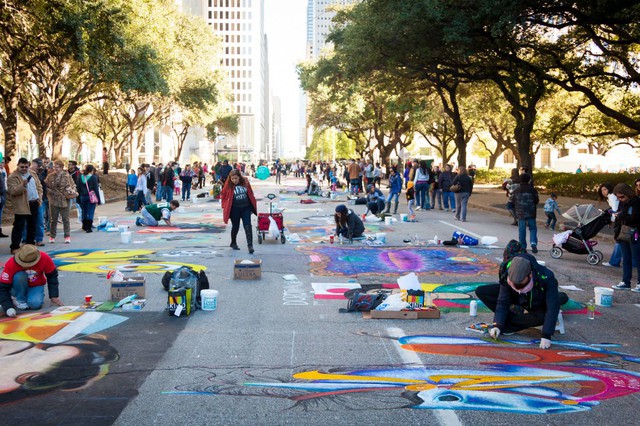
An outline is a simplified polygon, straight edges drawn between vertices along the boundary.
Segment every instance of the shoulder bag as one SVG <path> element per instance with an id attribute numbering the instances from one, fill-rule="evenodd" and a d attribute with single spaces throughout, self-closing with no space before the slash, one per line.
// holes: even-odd
<path id="1" fill-rule="evenodd" d="M 637 240 L 638 236 L 638 232 L 637 228 L 626 225 L 622 225 L 619 233 L 615 241 L 621 242 L 625 242 L 629 243 Z"/>
<path id="2" fill-rule="evenodd" d="M 450 191 L 456 193 L 460 191 L 462 189 L 460 184 L 458 183 L 450 186 Z"/>
<path id="3" fill-rule="evenodd" d="M 90 203 L 93 204 L 98 204 L 99 202 L 99 200 L 95 192 L 95 191 L 89 189 L 87 180 L 86 182 L 85 180 L 85 185 L 87 189 Z"/>

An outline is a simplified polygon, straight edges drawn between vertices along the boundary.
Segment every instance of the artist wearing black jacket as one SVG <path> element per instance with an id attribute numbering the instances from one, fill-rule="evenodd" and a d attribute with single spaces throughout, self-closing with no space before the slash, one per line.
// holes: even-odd
<path id="1" fill-rule="evenodd" d="M 338 205 L 335 210 L 336 233 L 337 237 L 341 235 L 350 240 L 355 237 L 359 237 L 363 235 L 365 228 L 361 219 L 351 210 L 344 205 Z"/>
<path id="2" fill-rule="evenodd" d="M 614 226 L 614 235 L 617 242 L 619 243 L 622 255 L 622 270 L 623 274 L 621 283 L 611 286 L 615 289 L 622 290 L 627 290 L 631 289 L 631 282 L 633 270 L 633 264 L 637 265 L 637 285 L 632 291 L 640 293 L 640 241 L 639 237 L 640 229 L 640 197 L 637 196 L 632 187 L 624 183 L 620 183 L 615 186 L 613 191 L 620 203 Z M 623 226 L 625 227 L 624 231 L 631 234 L 629 238 L 622 238 Z"/>
<path id="3" fill-rule="evenodd" d="M 540 347 L 544 349 L 549 348 L 551 337 L 554 333 L 560 306 L 568 302 L 568 296 L 564 293 L 558 291 L 558 283 L 552 271 L 538 263 L 534 256 L 527 254 L 520 254 L 507 263 L 507 275 L 500 278 L 500 283 L 482 286 L 476 289 L 476 295 L 486 306 L 494 312 L 494 326 L 491 330 L 492 337 L 497 338 L 502 333 L 514 333 L 532 327 L 543 325 Z"/>
<path id="4" fill-rule="evenodd" d="M 518 221 L 519 233 L 519 241 L 525 250 L 527 246 L 526 237 L 526 228 L 529 228 L 531 243 L 531 248 L 533 253 L 537 253 L 537 234 L 536 213 L 537 205 L 539 202 L 539 197 L 537 192 L 531 183 L 531 176 L 525 173 L 520 176 L 520 184 L 511 194 L 509 201 L 513 203 L 516 217 Z"/>

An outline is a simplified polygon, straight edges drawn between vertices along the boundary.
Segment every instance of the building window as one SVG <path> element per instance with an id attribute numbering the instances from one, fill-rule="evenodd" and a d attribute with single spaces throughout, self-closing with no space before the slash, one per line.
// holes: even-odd
<path id="1" fill-rule="evenodd" d="M 569 149 L 563 148 L 562 147 L 559 151 L 558 158 L 560 158 L 565 157 L 569 155 Z"/>
<path id="2" fill-rule="evenodd" d="M 512 151 L 510 150 L 508 150 L 504 152 L 503 157 L 503 162 L 506 164 L 510 164 L 515 163 L 515 158 Z"/>

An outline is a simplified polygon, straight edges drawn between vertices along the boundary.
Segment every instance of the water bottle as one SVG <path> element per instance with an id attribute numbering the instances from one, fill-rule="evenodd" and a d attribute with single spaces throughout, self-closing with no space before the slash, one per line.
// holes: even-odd
<path id="1" fill-rule="evenodd" d="M 595 304 L 594 299 L 592 299 L 588 302 L 587 307 L 587 309 L 588 319 L 593 320 L 595 319 Z"/>
<path id="2" fill-rule="evenodd" d="M 416 233 L 413 238 L 413 241 L 414 245 L 417 245 L 419 241 L 419 237 L 417 233 Z"/>
<path id="3" fill-rule="evenodd" d="M 469 307 L 470 307 L 469 313 L 471 317 L 476 317 L 477 315 L 477 302 L 474 300 L 473 299 L 470 303 Z"/>
<path id="4" fill-rule="evenodd" d="M 342 245 L 344 240 L 344 238 L 342 234 L 340 234 L 339 237 L 339 244 Z"/>

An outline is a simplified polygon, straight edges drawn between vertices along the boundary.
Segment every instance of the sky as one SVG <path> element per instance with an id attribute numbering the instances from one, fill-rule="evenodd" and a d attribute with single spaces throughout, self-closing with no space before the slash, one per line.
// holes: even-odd
<path id="1" fill-rule="evenodd" d="M 265 27 L 269 48 L 270 84 L 272 95 L 281 97 L 282 111 L 282 133 L 285 150 L 284 155 L 289 157 L 289 153 L 293 148 L 297 152 L 300 140 L 300 93 L 299 84 L 296 72 L 296 64 L 305 59 L 306 39 L 306 18 L 307 0 L 265 0 Z"/>

